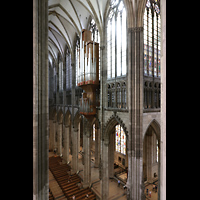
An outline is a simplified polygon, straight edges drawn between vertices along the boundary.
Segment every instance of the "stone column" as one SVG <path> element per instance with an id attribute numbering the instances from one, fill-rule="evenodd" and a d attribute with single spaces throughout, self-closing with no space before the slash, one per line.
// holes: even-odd
<path id="1" fill-rule="evenodd" d="M 97 158 L 98 166 L 99 168 L 100 160 L 101 146 L 101 140 L 100 133 L 101 135 L 100 130 L 100 129 L 98 126 L 97 131 L 97 135 L 98 139 L 97 137 L 98 141 L 98 157 Z"/>
<path id="2" fill-rule="evenodd" d="M 49 120 L 49 128 L 50 126 L 49 131 L 49 138 L 50 146 L 50 150 L 53 151 L 54 150 L 54 146 L 53 143 L 54 145 L 53 140 L 53 120 Z"/>
<path id="3" fill-rule="evenodd" d="M 146 141 L 147 141 L 146 145 L 147 151 L 146 150 L 147 154 L 147 164 L 146 162 L 147 166 L 147 181 L 150 183 L 152 183 L 153 179 L 152 178 L 152 162 L 153 162 L 152 158 L 153 160 L 152 149 L 153 151 L 152 146 L 152 134 L 153 133 L 149 134 L 146 135 L 147 139 Z M 150 129 L 149 131 L 151 131 Z"/>
<path id="4" fill-rule="evenodd" d="M 114 177 L 114 147 L 115 149 L 114 142 L 114 136 L 116 136 L 112 133 L 111 135 L 110 133 L 110 141 L 109 145 L 108 149 L 109 147 L 109 153 L 108 151 L 109 156 L 108 154 L 109 158 L 109 177 Z"/>
<path id="5" fill-rule="evenodd" d="M 166 200 L 166 0 L 162 0 L 161 3 L 161 130 L 160 149 L 160 171 L 159 169 L 160 177 L 159 175 L 160 179 L 159 181 L 160 183 L 158 186 L 158 190 L 160 190 L 160 193 L 158 193 L 158 200 Z"/>
<path id="6" fill-rule="evenodd" d="M 58 123 L 58 127 L 57 132 L 58 136 L 57 139 L 58 137 L 57 142 L 57 148 L 58 146 L 57 154 L 60 156 L 62 153 L 62 123 Z"/>
<path id="7" fill-rule="evenodd" d="M 83 134 L 84 150 L 84 160 L 83 177 L 83 187 L 85 188 L 89 186 L 91 182 L 91 132 L 92 130 L 89 121 L 84 118 L 83 121 Z"/>
<path id="8" fill-rule="evenodd" d="M 63 109 L 66 104 L 66 53 L 65 53 L 63 61 Z"/>
<path id="9" fill-rule="evenodd" d="M 95 125 L 95 163 L 94 167 L 99 167 L 99 147 L 100 143 L 99 138 L 98 130 Z"/>
<path id="10" fill-rule="evenodd" d="M 69 125 L 67 126 L 65 126 L 64 141 L 64 150 L 63 155 L 63 159 L 67 164 L 69 161 Z"/>
<path id="11" fill-rule="evenodd" d="M 130 123 L 130 133 L 129 135 L 131 143 L 130 142 L 128 153 L 129 157 L 128 162 L 128 172 L 127 193 L 127 199 L 136 200 L 140 200 L 144 198 L 143 183 L 143 136 L 142 132 L 143 123 L 142 125 L 143 119 L 143 58 L 143 27 L 128 28 L 128 95 L 128 99 Z"/>
<path id="12" fill-rule="evenodd" d="M 49 167 L 48 163 L 49 145 L 49 112 L 48 85 L 49 81 L 48 60 L 48 0 L 33 0 L 33 200 L 49 199 L 49 178 L 48 173 Z"/>
<path id="13" fill-rule="evenodd" d="M 101 199 L 104 200 L 108 200 L 109 194 L 109 173 L 108 166 L 109 168 L 108 162 L 109 164 L 108 155 L 108 148 L 109 142 L 108 140 L 104 140 L 103 142 L 102 155 L 102 167 L 101 171 L 102 169 L 101 176 L 102 177 L 101 184 Z"/>
<path id="14" fill-rule="evenodd" d="M 57 148 L 56 141 L 56 137 L 57 125 L 56 120 L 54 120 L 53 123 L 53 150 Z"/>
<path id="15" fill-rule="evenodd" d="M 78 170 L 78 129 L 72 128 L 72 167 L 73 173 L 76 173 Z"/>
<path id="16" fill-rule="evenodd" d="M 78 142 L 78 148 L 77 146 L 78 150 L 78 154 L 79 156 L 80 148 L 80 124 L 79 122 L 78 129 L 78 135 L 77 136 L 78 140 L 77 144 Z"/>

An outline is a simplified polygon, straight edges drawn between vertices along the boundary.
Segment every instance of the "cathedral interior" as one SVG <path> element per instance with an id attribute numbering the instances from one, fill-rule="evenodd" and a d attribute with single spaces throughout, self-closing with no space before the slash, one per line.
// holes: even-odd
<path id="1" fill-rule="evenodd" d="M 33 200 L 48 199 L 93 199 L 112 200 L 116 199 L 123 200 L 127 199 L 132 200 L 166 200 L 166 194 L 166 114 L 165 91 L 166 80 L 165 76 L 166 64 L 166 9 L 165 0 L 33 0 L 33 7 L 33 196 Z"/>

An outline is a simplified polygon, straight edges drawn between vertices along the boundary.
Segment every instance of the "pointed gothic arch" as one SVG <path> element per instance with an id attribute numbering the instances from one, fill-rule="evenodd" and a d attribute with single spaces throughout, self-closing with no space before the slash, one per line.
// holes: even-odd
<path id="1" fill-rule="evenodd" d="M 64 117 L 62 109 L 60 109 L 57 114 L 57 121 L 58 123 L 62 123 L 63 121 L 63 115 Z"/>
<path id="2" fill-rule="evenodd" d="M 143 139 L 144 141 L 144 138 L 150 126 L 154 131 L 158 140 L 160 141 L 160 135 L 161 133 L 160 126 L 159 122 L 155 119 L 153 119 L 149 124 L 146 129 L 144 133 Z"/>
<path id="3" fill-rule="evenodd" d="M 55 107 L 52 107 L 50 110 L 49 119 L 52 120 L 56 120 L 57 118 L 56 119 L 57 115 L 57 111 Z"/>
<path id="4" fill-rule="evenodd" d="M 80 122 L 81 118 L 81 116 L 79 112 L 76 112 L 76 113 L 73 119 L 73 128 L 78 129 L 78 126 Z"/>
<path id="5" fill-rule="evenodd" d="M 109 139 L 110 133 L 110 132 L 113 128 L 115 125 L 120 124 L 120 125 L 123 129 L 125 133 L 127 138 L 128 138 L 128 132 L 127 128 L 124 123 L 122 119 L 121 121 L 121 118 L 118 116 L 114 114 L 114 115 L 111 116 L 108 120 L 104 128 L 104 132 L 103 130 L 104 134 L 103 137 L 105 139 Z"/>
<path id="6" fill-rule="evenodd" d="M 71 113 L 69 109 L 68 109 L 64 117 L 64 122 L 65 126 L 69 126 L 71 123 Z"/>

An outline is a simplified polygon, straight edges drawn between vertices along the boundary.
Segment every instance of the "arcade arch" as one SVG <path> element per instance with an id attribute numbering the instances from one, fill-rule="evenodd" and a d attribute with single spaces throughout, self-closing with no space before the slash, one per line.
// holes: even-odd
<path id="1" fill-rule="evenodd" d="M 159 187 L 160 173 L 160 127 L 157 121 L 155 120 L 156 119 L 152 120 L 147 129 L 144 136 L 143 141 L 143 181 L 146 188 L 147 188 L 147 185 L 152 191 L 152 195 L 154 195 L 154 199 L 158 199 L 159 191 L 160 185 Z M 153 185 L 157 186 L 155 190 L 153 190 Z"/>
<path id="2" fill-rule="evenodd" d="M 113 178 L 121 181 L 122 185 L 125 185 L 127 181 L 128 177 L 128 156 L 127 149 L 126 147 L 125 150 L 125 154 L 116 151 L 116 148 L 117 136 L 119 140 L 119 138 L 116 134 L 124 135 L 126 139 L 125 144 L 127 148 L 128 145 L 128 132 L 126 127 L 122 120 L 116 115 L 113 115 L 106 124 L 105 128 L 104 129 L 103 141 L 101 155 L 102 165 L 101 169 L 102 179 L 102 190 L 106 191 L 104 196 L 103 197 L 104 199 L 108 198 L 109 194 L 109 178 Z M 122 141 L 117 141 L 120 142 Z"/>

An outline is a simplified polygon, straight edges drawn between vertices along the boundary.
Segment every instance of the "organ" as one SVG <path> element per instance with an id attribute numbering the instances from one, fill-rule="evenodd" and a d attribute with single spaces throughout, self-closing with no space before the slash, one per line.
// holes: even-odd
<path id="1" fill-rule="evenodd" d="M 79 102 L 80 108 L 80 114 L 83 114 L 86 118 L 90 118 L 96 114 L 96 90 L 99 85 L 99 43 L 97 43 L 91 40 L 91 33 L 89 30 L 83 29 L 82 32 L 80 40 L 80 45 L 79 62 L 77 72 L 78 81 L 77 85 L 83 89 L 84 91 L 81 98 Z"/>
<path id="2" fill-rule="evenodd" d="M 87 30 L 83 29 L 80 42 L 79 64 L 77 72 L 78 74 L 78 86 L 80 86 L 90 84 L 98 85 L 99 83 L 99 43 L 93 42 L 91 39 L 91 32 Z"/>

